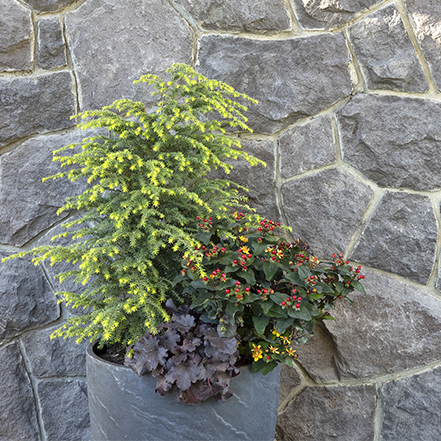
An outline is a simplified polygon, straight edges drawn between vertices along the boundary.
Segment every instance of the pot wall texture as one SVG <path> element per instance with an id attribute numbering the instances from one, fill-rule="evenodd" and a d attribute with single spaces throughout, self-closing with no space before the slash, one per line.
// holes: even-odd
<path id="1" fill-rule="evenodd" d="M 51 151 L 81 138 L 69 117 L 79 111 L 105 105 L 120 97 L 149 100 L 148 90 L 131 83 L 143 73 L 162 73 L 173 62 L 189 63 L 206 75 L 223 80 L 260 101 L 249 111 L 249 122 L 255 133 L 242 137 L 244 148 L 268 162 L 267 168 L 249 169 L 240 163 L 232 177 L 250 188 L 250 197 L 260 213 L 293 227 L 293 236 L 309 242 L 318 257 L 328 257 L 336 251 L 366 267 L 366 295 L 354 294 L 355 306 L 340 305 L 335 312 L 336 321 L 317 327 L 315 339 L 298 350 L 299 356 L 296 368 L 283 367 L 277 434 L 279 441 L 346 441 L 434 441 L 439 439 L 441 396 L 441 280 L 438 275 L 441 187 L 441 3 L 434 0 L 238 0 L 0 0 L 0 256 L 48 242 L 62 221 L 55 212 L 72 190 L 63 183 L 42 184 L 41 178 L 53 174 Z M 0 439 L 11 441 L 81 441 L 90 439 L 84 348 L 71 341 L 48 339 L 53 329 L 77 311 L 58 306 L 53 292 L 59 289 L 50 266 L 34 267 L 28 259 L 0 265 Z"/>

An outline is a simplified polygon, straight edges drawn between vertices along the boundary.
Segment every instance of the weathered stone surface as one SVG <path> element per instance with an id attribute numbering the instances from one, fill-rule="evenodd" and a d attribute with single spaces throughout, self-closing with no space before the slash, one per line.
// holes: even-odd
<path id="1" fill-rule="evenodd" d="M 73 126 L 74 122 L 69 119 L 75 112 L 75 100 L 71 89 L 73 84 L 72 74 L 65 72 L 57 72 L 43 75 L 11 78 L 0 78 L 0 147 L 16 140 L 22 137 L 36 133 L 41 133 Z"/>
<path id="2" fill-rule="evenodd" d="M 31 263 L 30 258 L 18 259 L 1 263 L 1 259 L 9 255 L 4 252 L 0 252 L 0 296 L 1 300 L 0 309 L 0 341 L 4 339 L 12 337 L 27 329 L 52 322 L 59 318 L 60 314 L 60 310 L 57 304 L 54 296 L 40 268 L 36 267 Z"/>
<path id="3" fill-rule="evenodd" d="M 314 335 L 305 345 L 297 345 L 295 348 L 298 355 L 298 361 L 312 379 L 318 383 L 337 382 L 339 379 L 334 360 L 335 354 L 335 349 L 332 337 L 324 325 L 317 323 L 314 329 Z"/>
<path id="4" fill-rule="evenodd" d="M 31 70 L 33 66 L 32 49 L 32 33 L 31 12 L 14 0 L 0 0 L 0 71 Z"/>
<path id="5" fill-rule="evenodd" d="M 37 23 L 37 49 L 36 53 L 37 59 L 37 64 L 43 69 L 50 69 L 65 66 L 67 62 L 66 57 L 66 50 L 65 43 L 60 22 L 58 18 L 41 18 Z"/>
<path id="6" fill-rule="evenodd" d="M 414 47 L 405 29 L 398 10 L 393 4 L 370 15 L 363 20 L 349 27 L 350 38 L 355 55 L 358 60 L 365 77 L 368 88 L 373 89 L 383 89 L 410 92 L 424 92 L 428 90 L 428 84 L 419 59 L 416 54 Z"/>
<path id="7" fill-rule="evenodd" d="M 318 113 L 350 94 L 352 90 L 352 84 L 348 67 L 350 59 L 345 39 L 341 33 L 334 33 L 284 40 L 259 40 L 225 36 L 210 35 L 202 38 L 199 44 L 199 71 L 210 78 L 215 78 L 231 85 L 238 90 L 258 100 L 260 105 L 250 105 L 248 113 L 250 126 L 258 132 L 272 133 L 302 118 Z"/>
<path id="8" fill-rule="evenodd" d="M 342 252 L 346 249 L 352 236 L 359 224 L 372 195 L 371 189 L 358 181 L 350 174 L 336 169 L 329 169 L 313 175 L 304 177 L 284 183 L 281 189 L 283 204 L 283 208 L 289 226 L 293 227 L 293 235 L 309 243 L 316 256 L 329 258 L 333 253 Z"/>
<path id="9" fill-rule="evenodd" d="M 338 112 L 338 120 L 341 127 L 342 146 L 344 160 L 360 170 L 369 178 L 381 186 L 408 188 L 416 190 L 433 190 L 441 188 L 441 175 L 439 171 L 441 164 L 441 158 L 438 153 L 441 147 L 441 107 L 439 103 L 421 99 L 393 96 L 365 95 L 357 95 Z"/>
<path id="10" fill-rule="evenodd" d="M 183 7 L 198 23 L 203 28 L 209 30 L 219 30 L 233 32 L 272 33 L 288 30 L 291 28 L 290 17 L 284 0 L 265 0 L 257 2 L 250 0 L 246 0 L 238 2 L 234 0 L 175 0 L 177 4 Z"/>
<path id="11" fill-rule="evenodd" d="M 353 18 L 359 13 L 377 4 L 381 3 L 382 0 L 294 0 L 295 7 L 297 16 L 301 26 L 307 29 L 330 29 L 334 27 L 342 26 Z"/>
<path id="12" fill-rule="evenodd" d="M 83 110 L 111 104 L 115 99 L 126 98 L 147 101 L 152 99 L 146 91 L 146 86 L 131 84 L 137 79 L 143 74 L 161 74 L 173 63 L 180 62 L 190 64 L 192 59 L 193 36 L 187 24 L 176 12 L 166 0 L 134 0 L 129 7 L 123 2 L 99 0 L 89 0 L 73 12 L 67 13 L 65 19 L 66 35 L 78 81 L 80 106 Z"/>
<path id="13" fill-rule="evenodd" d="M 64 339 L 60 338 L 50 339 L 50 336 L 56 328 L 47 328 L 43 330 L 26 334 L 22 338 L 28 359 L 29 359 L 33 375 L 38 378 L 72 376 L 86 376 L 85 361 L 85 349 L 88 343 L 76 344 L 74 338 Z"/>
<path id="14" fill-rule="evenodd" d="M 0 201 L 3 208 L 0 212 L 0 242 L 21 246 L 39 233 L 52 225 L 59 219 L 65 217 L 66 213 L 56 216 L 57 209 L 62 206 L 66 198 L 80 193 L 85 187 L 85 181 L 77 181 L 73 184 L 66 179 L 49 180 L 43 183 L 41 178 L 57 174 L 60 170 L 60 164 L 52 161 L 52 152 L 62 146 L 81 141 L 85 136 L 79 130 L 69 134 L 59 135 L 41 136 L 30 139 L 21 144 L 15 150 L 0 156 L 0 177 L 2 184 L 0 191 Z"/>
<path id="15" fill-rule="evenodd" d="M 249 189 L 249 192 L 244 194 L 249 198 L 249 204 L 257 210 L 257 213 L 269 219 L 276 220 L 280 220 L 280 216 L 277 204 L 275 173 L 275 152 L 276 146 L 273 141 L 245 140 L 241 140 L 243 150 L 263 161 L 267 164 L 266 168 L 260 165 L 251 167 L 246 160 L 229 161 L 234 167 L 228 175 L 222 172 L 215 172 L 216 176 L 233 181 Z"/>
<path id="16" fill-rule="evenodd" d="M 48 440 L 64 440 L 87 441 L 91 441 L 90 422 L 88 409 L 87 388 L 86 382 L 71 380 L 69 381 L 40 381 L 38 385 L 38 392 L 40 401 L 43 424 Z"/>
<path id="17" fill-rule="evenodd" d="M 380 269 L 407 277 L 423 284 L 427 283 L 432 271 L 436 256 L 438 226 L 430 199 L 426 196 L 399 192 L 387 192 L 384 196 L 368 225 L 364 231 L 351 256 L 353 260 L 359 261 Z"/>
<path id="18" fill-rule="evenodd" d="M 359 386 L 320 387 L 307 388 L 300 393 L 278 417 L 278 423 L 276 431 L 276 438 L 280 441 L 322 441 L 326 440 L 351 441 L 372 441 L 374 437 L 374 415 L 376 391 L 374 386 L 370 385 Z"/>
<path id="19" fill-rule="evenodd" d="M 31 384 L 24 365 L 22 357 L 18 348 L 17 344 L 14 343 L 0 349 L 0 418 L 0 439 L 6 441 L 40 441 L 37 418 L 37 412 Z"/>
<path id="20" fill-rule="evenodd" d="M 439 412 L 441 404 L 441 368 L 438 367 L 432 371 L 409 377 L 400 379 L 387 383 L 381 388 L 380 393 L 383 403 L 383 424 L 381 430 L 382 441 L 425 441 L 438 439 L 441 425 L 441 418 Z"/>
<path id="21" fill-rule="evenodd" d="M 334 144 L 334 134 L 332 126 L 332 118 L 328 114 L 314 118 L 301 126 L 296 126 L 289 130 L 280 137 L 279 142 L 279 152 L 280 170 L 282 177 L 287 178 L 318 167 L 330 164 L 336 161 L 336 152 Z"/>
<path id="22" fill-rule="evenodd" d="M 335 360 L 340 377 L 345 379 L 358 378 L 370 378 L 374 376 L 388 374 L 424 365 L 441 359 L 441 301 L 412 286 L 385 275 L 372 271 L 361 270 L 367 277 L 362 281 L 367 294 L 354 293 L 349 297 L 355 301 L 354 305 L 350 306 L 343 300 L 332 314 L 337 321 L 327 321 L 326 326 L 333 336 L 337 348 Z"/>
<path id="23" fill-rule="evenodd" d="M 441 3 L 436 0 L 403 0 L 406 6 L 414 23 L 416 30 L 416 35 L 420 42 L 424 55 L 430 66 L 432 74 L 437 84 L 439 90 L 441 90 L 441 54 L 440 50 L 441 34 Z"/>
<path id="24" fill-rule="evenodd" d="M 37 13 L 46 12 L 56 12 L 71 4 L 77 0 L 22 0 L 34 9 Z"/>
<path id="25" fill-rule="evenodd" d="M 288 396 L 292 390 L 301 384 L 302 377 L 297 367 L 290 367 L 285 364 L 281 364 L 280 383 L 279 406 Z"/>

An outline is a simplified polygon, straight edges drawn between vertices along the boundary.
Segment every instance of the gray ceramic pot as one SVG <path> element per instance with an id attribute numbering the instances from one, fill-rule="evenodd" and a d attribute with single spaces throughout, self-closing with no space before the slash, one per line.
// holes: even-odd
<path id="1" fill-rule="evenodd" d="M 191 405 L 176 401 L 175 396 L 161 396 L 155 393 L 156 380 L 149 375 L 139 377 L 129 368 L 103 360 L 94 353 L 92 343 L 87 347 L 87 376 L 92 435 L 94 441 L 174 441 L 181 440 L 194 441 L 199 440 L 228 441 L 241 440 L 264 441 L 273 441 L 275 432 L 278 405 L 280 378 L 280 367 L 265 376 L 260 373 L 252 373 L 248 367 L 241 368 L 241 373 L 230 382 L 234 396 L 224 403 L 211 399 L 197 405 Z"/>

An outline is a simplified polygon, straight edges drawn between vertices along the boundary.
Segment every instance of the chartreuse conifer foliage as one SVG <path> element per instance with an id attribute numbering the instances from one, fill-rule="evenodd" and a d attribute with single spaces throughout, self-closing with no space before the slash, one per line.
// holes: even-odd
<path id="1" fill-rule="evenodd" d="M 219 81 L 207 79 L 187 65 L 176 64 L 167 70 L 171 80 L 166 81 L 154 75 L 143 76 L 137 82 L 152 84 L 160 100 L 153 110 L 147 110 L 143 103 L 122 99 L 101 110 L 86 111 L 78 115 L 83 121 L 78 125 L 83 129 L 98 129 L 97 135 L 84 139 L 82 143 L 66 146 L 55 152 L 53 159 L 69 169 L 47 179 L 87 179 L 89 186 L 81 195 L 69 198 L 59 212 L 74 212 L 80 216 L 65 224 L 67 231 L 59 235 L 70 238 L 69 245 L 41 246 L 9 258 L 33 254 L 36 265 L 47 259 L 53 264 L 68 262 L 75 264 L 74 269 L 58 275 L 60 281 L 72 277 L 87 288 L 82 292 L 58 292 L 61 301 L 86 311 L 84 315 L 71 317 L 53 336 L 77 337 L 77 343 L 87 338 L 100 339 L 100 346 L 121 342 L 126 345 L 134 342 L 149 329 L 154 333 L 158 324 L 170 319 L 162 305 L 168 297 L 182 304 L 178 287 L 172 286 L 172 281 L 179 272 L 182 255 L 189 253 L 198 245 L 196 216 L 211 216 L 217 225 L 228 224 L 228 213 L 244 202 L 238 195 L 239 186 L 227 180 L 208 178 L 209 172 L 219 167 L 228 173 L 232 167 L 224 160 L 242 158 L 254 166 L 262 162 L 240 150 L 240 142 L 226 133 L 227 125 L 236 130 L 249 131 L 244 114 L 246 107 L 235 100 L 255 101 Z"/>

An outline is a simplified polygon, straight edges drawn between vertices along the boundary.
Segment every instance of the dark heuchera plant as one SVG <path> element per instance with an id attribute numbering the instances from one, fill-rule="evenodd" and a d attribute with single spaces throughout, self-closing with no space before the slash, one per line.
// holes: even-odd
<path id="1" fill-rule="evenodd" d="M 232 396 L 229 387 L 231 378 L 239 373 L 235 366 L 238 355 L 237 342 L 236 338 L 223 338 L 218 335 L 217 326 L 209 323 L 202 322 L 197 314 L 189 314 L 190 310 L 188 304 L 177 307 L 169 299 L 166 304 L 167 311 L 171 316 L 171 321 L 158 326 L 158 334 L 152 335 L 149 331 L 134 344 L 128 348 L 128 354 L 125 358 L 125 364 L 133 369 L 140 376 L 150 371 L 157 380 L 155 391 L 162 395 L 172 392 L 185 403 L 197 403 L 214 396 L 223 402 Z"/>
<path id="2" fill-rule="evenodd" d="M 252 362 L 252 371 L 267 374 L 281 362 L 291 366 L 296 356 L 295 343 L 304 343 L 313 335 L 314 322 L 333 319 L 331 312 L 338 300 L 345 299 L 352 304 L 348 296 L 355 289 L 363 292 L 361 267 L 352 266 L 339 255 L 333 255 L 333 260 L 321 262 L 314 257 L 306 243 L 286 241 L 282 236 L 288 229 L 275 222 L 253 215 L 234 213 L 228 230 L 220 229 L 213 217 L 197 217 L 199 228 L 198 238 L 204 245 L 198 246 L 184 257 L 182 273 L 175 278 L 175 284 L 184 283 L 187 305 L 178 316 L 175 309 L 171 322 L 160 326 L 158 336 L 146 335 L 134 345 L 125 362 L 139 374 L 150 371 L 158 378 L 157 391 L 162 394 L 171 388 L 186 402 L 196 402 L 214 395 L 223 400 L 230 396 L 227 373 L 234 373 L 234 365 Z M 199 267 L 194 262 L 203 262 Z"/>

